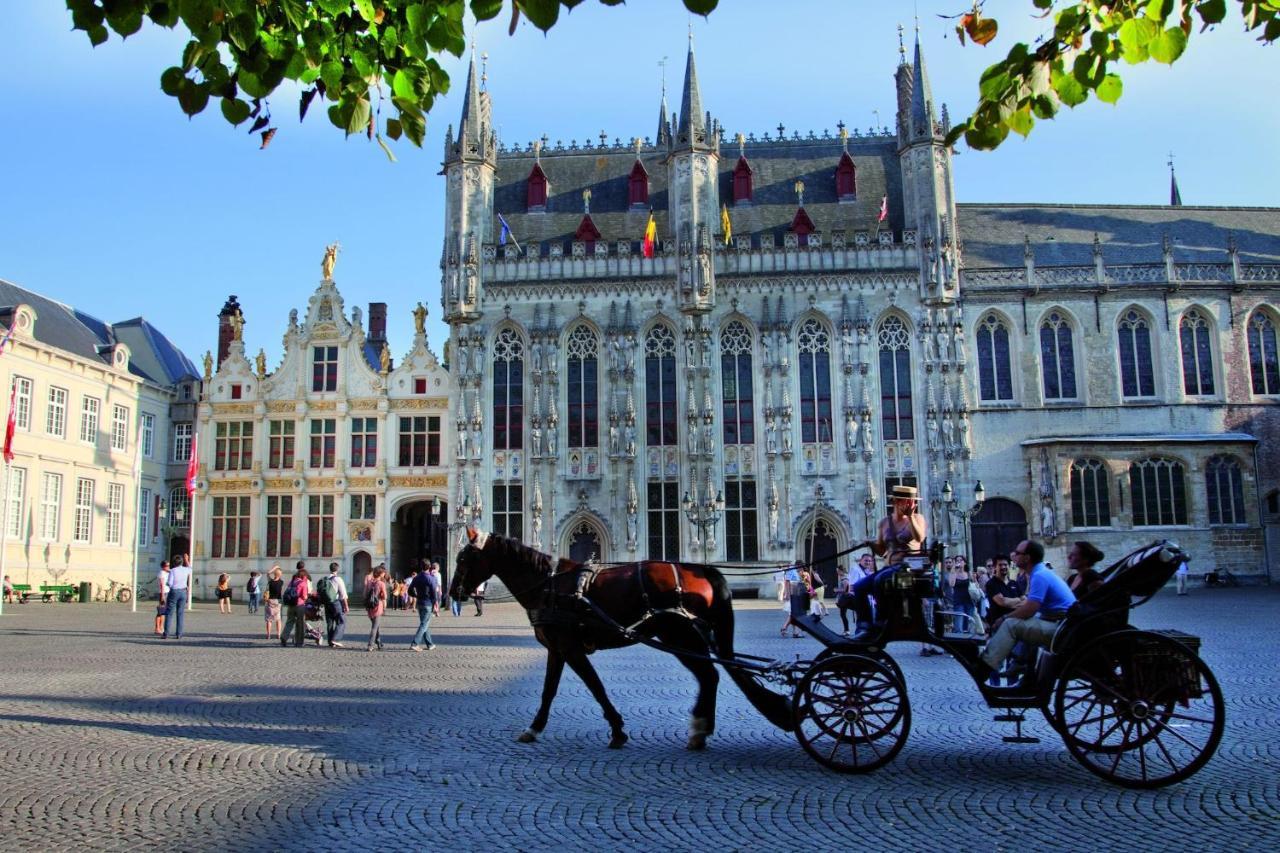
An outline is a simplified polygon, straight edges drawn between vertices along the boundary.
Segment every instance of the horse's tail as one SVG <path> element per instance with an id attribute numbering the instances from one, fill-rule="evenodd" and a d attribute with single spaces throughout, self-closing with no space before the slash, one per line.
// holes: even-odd
<path id="1" fill-rule="evenodd" d="M 730 665 L 724 665 L 725 670 L 755 708 L 771 723 L 784 731 L 794 731 L 790 698 L 766 687 L 749 671 Z M 715 569 L 707 567 L 708 578 L 712 583 L 714 594 L 710 615 L 716 652 L 721 659 L 726 661 L 734 659 L 734 616 L 731 593 L 727 579 Z"/>

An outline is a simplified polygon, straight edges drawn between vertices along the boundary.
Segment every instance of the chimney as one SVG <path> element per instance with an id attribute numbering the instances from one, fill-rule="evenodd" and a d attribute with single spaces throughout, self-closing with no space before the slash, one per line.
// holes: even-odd
<path id="1" fill-rule="evenodd" d="M 230 344 L 233 338 L 233 332 L 231 324 L 231 318 L 240 313 L 241 309 L 236 295 L 230 295 L 218 315 L 219 322 L 218 330 L 217 365 L 219 369 L 228 355 Z"/>
<path id="2" fill-rule="evenodd" d="M 386 330 L 387 304 L 383 302 L 371 302 L 368 306 L 368 327 L 367 340 L 379 346 L 386 341 Z"/>

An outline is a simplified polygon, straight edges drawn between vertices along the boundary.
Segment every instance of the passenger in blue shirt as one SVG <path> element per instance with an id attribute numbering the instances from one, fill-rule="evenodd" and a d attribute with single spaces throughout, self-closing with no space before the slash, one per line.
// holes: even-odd
<path id="1" fill-rule="evenodd" d="M 1065 581 L 1044 563 L 1044 548 L 1041 543 L 1031 540 L 1023 540 L 1011 554 L 1014 564 L 1018 567 L 1020 576 L 1025 573 L 1029 574 L 1026 600 L 994 626 L 995 630 L 981 657 L 982 662 L 993 671 L 998 670 L 1018 641 L 1044 647 L 1049 646 L 1061 620 L 1075 601 L 1075 597 Z"/>

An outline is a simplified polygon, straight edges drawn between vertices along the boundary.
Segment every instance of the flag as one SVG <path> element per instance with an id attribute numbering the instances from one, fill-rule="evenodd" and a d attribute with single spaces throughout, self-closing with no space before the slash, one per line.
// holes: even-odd
<path id="1" fill-rule="evenodd" d="M 732 229 L 730 217 L 727 209 L 727 205 L 722 204 L 721 223 L 725 246 L 730 245 L 732 237 Z"/>
<path id="2" fill-rule="evenodd" d="M 0 337 L 0 354 L 3 354 L 4 351 L 12 337 L 14 328 L 14 324 L 11 324 L 1 339 Z"/>
<path id="3" fill-rule="evenodd" d="M 505 245 L 509 237 L 511 242 L 518 250 L 522 251 L 521 246 L 515 238 L 513 233 L 509 225 L 500 212 L 497 216 L 501 226 L 499 238 L 499 245 Z"/>
<path id="4" fill-rule="evenodd" d="M 888 207 L 887 194 L 882 197 L 882 199 L 877 220 L 878 223 L 886 220 L 888 215 Z"/>
<path id="5" fill-rule="evenodd" d="M 14 457 L 12 446 L 16 425 L 16 380 L 11 385 L 10 406 L 8 414 L 3 447 L 3 458 L 6 463 L 11 463 Z"/>
<path id="6" fill-rule="evenodd" d="M 654 255 L 654 247 L 656 235 L 656 223 L 651 210 L 645 230 L 642 245 L 642 253 L 644 258 L 652 258 Z"/>
<path id="7" fill-rule="evenodd" d="M 192 439 L 191 453 L 188 463 L 186 475 L 185 485 L 189 498 L 193 496 L 196 489 L 196 481 L 198 473 L 198 455 L 197 451 L 198 439 L 198 435 L 193 434 Z"/>
<path id="8" fill-rule="evenodd" d="M 1170 206 L 1182 206 L 1183 204 L 1176 178 L 1171 169 L 1171 178 L 1170 201 Z M 3 344 L 0 344 L 0 351 L 2 351 Z"/>

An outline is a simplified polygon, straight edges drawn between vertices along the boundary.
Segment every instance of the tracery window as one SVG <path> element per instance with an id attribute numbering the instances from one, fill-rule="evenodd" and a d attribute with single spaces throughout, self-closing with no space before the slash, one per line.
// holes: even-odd
<path id="1" fill-rule="evenodd" d="M 524 364 L 523 341 L 514 329 L 504 328 L 498 334 L 493 347 L 493 449 L 498 450 L 512 450 L 522 448 L 523 430 L 523 371 Z"/>
<path id="2" fill-rule="evenodd" d="M 1126 398 L 1155 396 L 1150 326 L 1145 318 L 1134 310 L 1130 310 L 1121 318 L 1118 328 L 1118 335 L 1122 393 Z"/>
<path id="3" fill-rule="evenodd" d="M 1241 466 L 1236 460 L 1228 456 L 1216 456 L 1207 461 L 1205 472 L 1207 509 L 1210 525 L 1234 525 L 1246 523 Z"/>
<path id="4" fill-rule="evenodd" d="M 752 357 L 753 339 L 750 331 L 739 321 L 735 320 L 726 325 L 720 334 L 722 402 L 723 412 L 723 443 L 727 445 L 754 443 L 754 423 Z"/>
<path id="5" fill-rule="evenodd" d="M 598 443 L 598 340 L 596 333 L 586 324 L 578 324 L 570 333 L 567 340 L 568 447 L 595 447 Z"/>
<path id="6" fill-rule="evenodd" d="M 882 422 L 882 436 L 884 440 L 908 440 L 914 438 L 910 354 L 910 339 L 905 324 L 898 317 L 889 317 L 881 323 L 878 333 L 879 350 Z"/>
<path id="7" fill-rule="evenodd" d="M 1009 329 L 996 314 L 990 314 L 979 323 L 977 334 L 977 349 L 981 400 L 988 403 L 1013 400 Z"/>
<path id="8" fill-rule="evenodd" d="M 655 482 L 647 483 L 647 508 L 648 558 L 658 560 L 678 560 L 680 541 L 679 533 L 680 511 L 678 500 L 678 483 L 674 481 Z"/>
<path id="9" fill-rule="evenodd" d="M 1255 311 L 1250 318 L 1247 328 L 1247 333 L 1252 389 L 1255 395 L 1273 395 L 1280 394 L 1280 360 L 1277 353 L 1277 338 L 1275 326 L 1270 317 L 1260 311 Z"/>
<path id="10" fill-rule="evenodd" d="M 1133 463 L 1130 468 L 1130 489 L 1132 497 L 1134 526 L 1166 526 L 1187 524 L 1187 515 L 1184 465 L 1168 458 L 1155 457 Z"/>
<path id="11" fill-rule="evenodd" d="M 1205 317 L 1195 308 L 1185 314 L 1180 323 L 1180 341 L 1185 394 L 1191 396 L 1206 396 L 1215 394 L 1210 331 L 1210 326 Z"/>
<path id="12" fill-rule="evenodd" d="M 756 480 L 752 479 L 739 480 L 729 480 L 725 482 L 725 521 L 726 555 L 730 562 L 754 561 L 759 559 L 758 534 L 758 509 Z"/>
<path id="13" fill-rule="evenodd" d="M 646 438 L 648 446 L 668 446 L 677 444 L 676 395 L 675 336 L 667 325 L 659 324 L 650 329 L 645 341 L 645 376 Z"/>
<path id="14" fill-rule="evenodd" d="M 1073 400 L 1077 398 L 1077 391 L 1074 358 L 1073 332 L 1070 322 L 1062 313 L 1054 311 L 1045 318 L 1040 327 L 1040 340 L 1044 393 L 1045 400 Z"/>
<path id="15" fill-rule="evenodd" d="M 800 401 L 800 416 L 803 443 L 826 442 L 832 441 L 832 411 L 830 349 L 830 334 L 815 318 L 809 318 L 801 325 L 797 339 L 799 355 Z"/>
<path id="16" fill-rule="evenodd" d="M 1111 521 L 1108 469 L 1102 461 L 1095 459 L 1076 459 L 1070 468 L 1070 495 L 1073 527 L 1110 527 Z"/>

